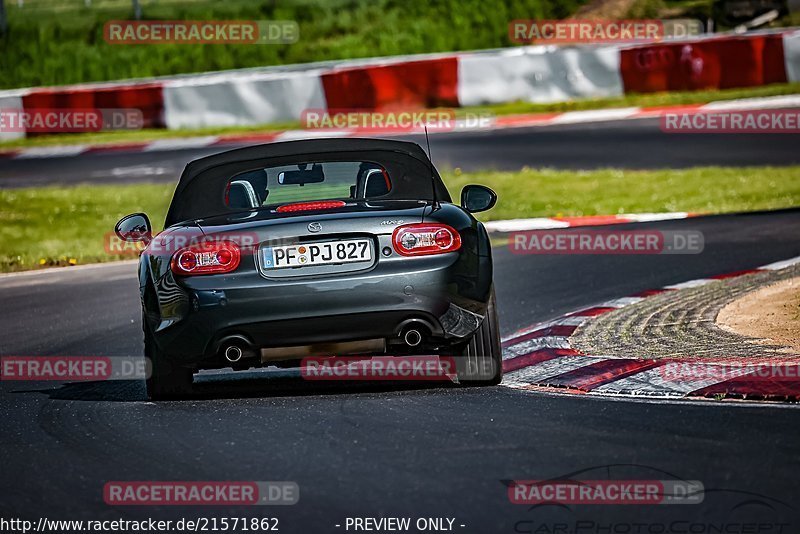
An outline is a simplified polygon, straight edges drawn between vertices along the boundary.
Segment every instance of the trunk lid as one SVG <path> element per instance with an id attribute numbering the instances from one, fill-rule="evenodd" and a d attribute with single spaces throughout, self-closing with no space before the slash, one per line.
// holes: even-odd
<path id="1" fill-rule="evenodd" d="M 207 236 L 222 233 L 234 235 L 238 232 L 249 232 L 258 236 L 259 241 L 291 239 L 309 236 L 325 236 L 355 233 L 376 235 L 391 234 L 396 226 L 422 222 L 424 213 L 428 203 L 424 201 L 348 201 L 345 206 L 321 210 L 290 212 L 278 212 L 274 209 L 263 209 L 258 211 L 227 214 L 208 218 L 199 219 L 195 222 Z M 308 227 L 313 223 L 318 223 L 315 231 Z"/>
<path id="2" fill-rule="evenodd" d="M 348 201 L 344 206 L 320 210 L 285 212 L 278 212 L 277 208 L 248 212 L 235 213 L 197 220 L 198 225 L 206 236 L 218 239 L 224 236 L 243 245 L 243 253 L 253 255 L 255 266 L 264 277 L 278 279 L 359 271 L 373 268 L 379 260 L 382 247 L 391 246 L 391 235 L 397 226 L 422 222 L 428 203 L 424 201 Z M 352 259 L 324 264 L 310 264 L 330 256 L 331 248 L 324 245 L 336 242 L 368 240 L 368 259 Z M 316 256 L 316 260 L 307 259 L 306 265 L 278 268 L 279 261 L 275 254 L 283 254 L 289 246 L 294 256 L 305 254 L 310 247 L 300 250 L 295 247 L 318 243 L 323 249 L 323 254 Z"/>

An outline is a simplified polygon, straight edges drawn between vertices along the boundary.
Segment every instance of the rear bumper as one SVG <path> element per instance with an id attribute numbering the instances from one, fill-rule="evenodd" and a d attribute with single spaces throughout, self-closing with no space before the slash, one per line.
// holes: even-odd
<path id="1" fill-rule="evenodd" d="M 160 320 L 153 326 L 155 341 L 164 353 L 185 364 L 197 364 L 217 355 L 221 339 L 234 335 L 243 336 L 256 348 L 279 347 L 380 338 L 391 339 L 398 337 L 403 325 L 410 320 L 420 321 L 428 325 L 432 337 L 445 343 L 456 343 L 466 338 L 476 330 L 486 310 L 491 283 L 491 259 L 469 254 L 454 253 L 428 257 L 383 259 L 367 270 L 336 275 L 270 280 L 259 274 L 254 262 L 251 270 L 246 262 L 253 262 L 252 258 L 243 259 L 243 265 L 236 274 L 191 277 L 165 282 L 171 288 L 171 299 L 185 304 L 169 307 L 169 314 L 164 314 L 165 306 L 161 306 Z"/>

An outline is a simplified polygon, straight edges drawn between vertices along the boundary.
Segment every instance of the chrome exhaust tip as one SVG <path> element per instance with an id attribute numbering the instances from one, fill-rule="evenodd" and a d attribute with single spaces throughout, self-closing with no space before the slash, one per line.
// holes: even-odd
<path id="1" fill-rule="evenodd" d="M 230 345 L 225 349 L 224 354 L 226 360 L 232 363 L 238 362 L 243 356 L 243 352 L 241 348 L 235 345 Z"/>
<path id="2" fill-rule="evenodd" d="M 410 347 L 415 347 L 419 345 L 422 341 L 422 335 L 418 330 L 414 329 L 408 329 L 405 334 L 403 338 L 405 343 Z"/>

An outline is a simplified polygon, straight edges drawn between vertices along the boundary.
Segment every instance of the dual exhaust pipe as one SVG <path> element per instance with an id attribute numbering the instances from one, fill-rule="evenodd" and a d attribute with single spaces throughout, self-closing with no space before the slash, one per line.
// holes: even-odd
<path id="1" fill-rule="evenodd" d="M 418 320 L 412 319 L 405 322 L 401 329 L 399 338 L 406 346 L 411 348 L 419 346 L 429 334 L 431 330 L 425 322 Z"/>
<path id="2" fill-rule="evenodd" d="M 239 344 L 232 344 L 224 345 L 223 343 L 223 355 L 226 360 L 231 363 L 235 363 L 239 361 L 245 356 L 245 352 Z M 405 331 L 402 337 L 404 343 L 410 347 L 416 347 L 424 340 L 421 332 L 413 327 Z M 254 356 L 256 353 L 248 348 L 248 356 Z"/>
<path id="3" fill-rule="evenodd" d="M 227 361 L 233 363 L 238 362 L 243 356 L 243 351 L 239 346 L 235 345 L 230 345 L 225 348 L 224 352 L 224 356 Z"/>
<path id="4" fill-rule="evenodd" d="M 220 352 L 226 361 L 232 364 L 236 363 L 243 359 L 257 356 L 258 352 L 253 348 L 248 340 L 242 336 L 229 336 L 220 342 Z M 400 337 L 407 347 L 416 347 L 421 344 L 424 338 L 421 329 L 412 323 L 412 325 L 403 329 Z"/>
<path id="5" fill-rule="evenodd" d="M 409 328 L 403 335 L 403 340 L 406 345 L 410 347 L 415 347 L 419 345 L 422 341 L 423 337 L 420 331 L 414 328 Z"/>
<path id="6" fill-rule="evenodd" d="M 223 339 L 220 343 L 220 347 L 219 352 L 228 363 L 236 363 L 245 358 L 255 357 L 257 353 L 248 340 L 242 336 L 230 336 Z"/>

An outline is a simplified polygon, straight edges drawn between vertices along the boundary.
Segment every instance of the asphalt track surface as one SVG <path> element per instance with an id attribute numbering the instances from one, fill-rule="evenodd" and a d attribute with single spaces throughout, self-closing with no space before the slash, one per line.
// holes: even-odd
<path id="1" fill-rule="evenodd" d="M 779 166 L 800 164 L 800 152 L 797 148 L 797 136 L 784 134 L 670 134 L 660 131 L 658 119 L 634 119 L 630 120 L 527 128 L 516 128 L 486 132 L 459 132 L 431 135 L 431 148 L 434 161 L 439 168 L 518 170 L 526 165 L 533 168 L 588 169 L 611 167 L 635 169 L 674 168 L 715 165 L 728 166 L 771 165 Z M 120 152 L 87 154 L 76 157 L 60 157 L 0 160 L 0 188 L 34 186 L 54 184 L 101 183 L 125 183 L 145 181 L 176 182 L 186 163 L 196 158 L 232 148 L 220 147 L 165 150 L 146 152 Z M 423 142 L 422 136 L 406 136 L 405 139 Z"/>
<path id="2" fill-rule="evenodd" d="M 744 522 L 758 522 L 761 532 L 800 532 L 800 491 L 797 487 L 800 410 L 782 405 L 732 402 L 648 402 L 526 392 L 500 387 L 477 389 L 321 384 L 249 371 L 198 377 L 194 396 L 184 402 L 147 403 L 142 382 L 0 382 L 0 518 L 117 519 L 278 516 L 280 532 L 344 532 L 346 517 L 454 517 L 456 532 L 637 532 L 704 532 L 723 524 L 747 533 Z M 707 245 L 703 254 L 692 256 L 516 256 L 496 248 L 496 282 L 502 330 L 506 333 L 569 311 L 650 288 L 757 266 L 800 254 L 800 210 L 776 213 L 718 217 L 649 224 L 646 228 L 702 230 Z M 588 168 L 608 167 L 651 168 L 708 165 L 800 164 L 794 136 L 666 135 L 652 119 L 605 123 L 431 136 L 434 159 L 440 167 L 516 169 L 521 167 Z M 129 263 L 0 277 L 0 322 L 3 326 L 1 355 L 134 355 L 142 352 L 139 304 L 134 265 Z M 117 480 L 291 480 L 300 484 L 300 502 L 295 506 L 242 508 L 109 507 L 102 500 L 103 484 Z M 185 163 L 219 148 L 0 161 L 0 187 L 54 184 L 175 181 Z M 509 503 L 503 480 L 567 478 L 700 480 L 705 488 L 703 504 L 660 506 L 522 506 Z"/>
<path id="3" fill-rule="evenodd" d="M 454 532 L 573 532 L 605 534 L 619 532 L 800 532 L 800 455 L 800 409 L 784 405 L 705 401 L 670 402 L 636 401 L 491 388 L 356 386 L 310 383 L 294 378 L 269 378 L 256 371 L 203 376 L 190 400 L 154 404 L 146 401 L 142 381 L 76 383 L 0 382 L 0 518 L 115 519 L 226 517 L 278 517 L 281 532 L 344 532 L 347 517 L 455 517 Z M 503 247 L 495 249 L 497 297 L 503 333 L 579 308 L 651 288 L 730 271 L 751 268 L 800 254 L 800 209 L 781 212 L 704 218 L 618 227 L 699 230 L 705 234 L 705 252 L 689 256 L 516 256 Z M 139 303 L 133 263 L 0 277 L 0 322 L 3 326 L 2 355 L 129 355 L 142 353 Z M 284 507 L 109 507 L 102 501 L 103 484 L 123 480 L 237 480 L 296 481 L 300 488 L 300 503 Z M 703 503 L 691 505 L 516 505 L 509 502 L 503 480 L 551 478 L 697 480 L 704 484 Z M 756 522 L 759 530 L 743 525 Z"/>

